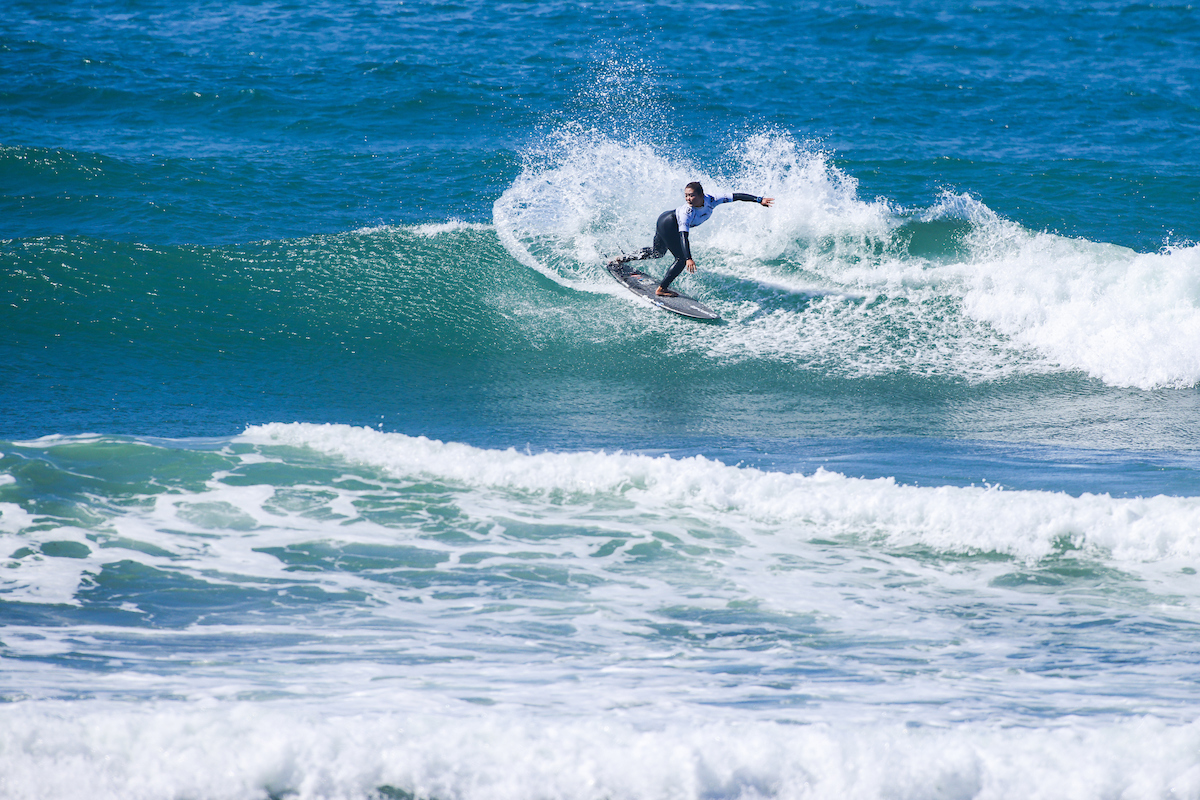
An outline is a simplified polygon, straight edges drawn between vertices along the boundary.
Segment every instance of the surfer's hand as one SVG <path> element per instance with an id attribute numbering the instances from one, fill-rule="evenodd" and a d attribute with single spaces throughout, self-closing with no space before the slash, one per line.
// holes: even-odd
<path id="1" fill-rule="evenodd" d="M 686 268 L 689 273 L 696 273 L 696 262 L 692 259 L 688 259 L 686 263 Z"/>
<path id="2" fill-rule="evenodd" d="M 761 201 L 761 206 L 768 207 L 772 206 L 774 202 L 774 198 L 764 197 Z"/>

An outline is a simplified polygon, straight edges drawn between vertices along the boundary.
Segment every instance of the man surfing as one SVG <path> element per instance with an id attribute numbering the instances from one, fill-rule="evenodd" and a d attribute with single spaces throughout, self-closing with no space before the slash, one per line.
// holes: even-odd
<path id="1" fill-rule="evenodd" d="M 658 218 L 652 247 L 643 249 L 640 253 L 621 257 L 615 261 L 620 262 L 650 258 L 661 258 L 668 250 L 675 258 L 675 262 L 666 273 L 656 290 L 657 295 L 663 297 L 678 297 L 669 287 L 685 268 L 691 273 L 696 273 L 696 264 L 691 254 L 689 239 L 690 230 L 708 220 L 717 205 L 734 201 L 756 202 L 766 207 L 773 205 L 774 199 L 741 193 L 735 193 L 716 196 L 705 194 L 701 183 L 693 181 L 684 188 L 685 203 L 678 208 L 665 211 Z"/>

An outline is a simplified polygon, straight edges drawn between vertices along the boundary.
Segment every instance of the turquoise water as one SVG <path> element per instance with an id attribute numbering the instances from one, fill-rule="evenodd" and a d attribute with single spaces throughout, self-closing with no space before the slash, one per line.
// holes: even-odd
<path id="1" fill-rule="evenodd" d="M 1200 695 L 1194 671 L 1200 627 L 1200 252 L 1197 248 L 1200 11 L 1182 4 L 493 4 L 414 2 L 193 4 L 13 4 L 0 35 L 0 795 L 16 797 L 211 798 L 1200 798 Z M 643 306 L 600 269 L 606 258 L 648 245 L 654 220 L 692 179 L 711 190 L 772 195 L 776 206 L 724 205 L 692 238 L 700 269 L 679 284 L 722 314 L 722 324 L 702 325 Z"/>

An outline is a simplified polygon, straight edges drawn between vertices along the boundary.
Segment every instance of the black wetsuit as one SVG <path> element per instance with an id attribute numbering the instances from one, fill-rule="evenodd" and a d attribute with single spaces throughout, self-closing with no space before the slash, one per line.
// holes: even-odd
<path id="1" fill-rule="evenodd" d="M 675 257 L 675 262 L 669 269 L 660 283 L 660 287 L 666 289 L 675 278 L 683 271 L 690 256 L 690 246 L 687 232 L 680 233 L 675 210 L 671 209 L 662 213 L 658 219 L 653 244 L 654 257 L 659 258 L 668 251 Z"/>

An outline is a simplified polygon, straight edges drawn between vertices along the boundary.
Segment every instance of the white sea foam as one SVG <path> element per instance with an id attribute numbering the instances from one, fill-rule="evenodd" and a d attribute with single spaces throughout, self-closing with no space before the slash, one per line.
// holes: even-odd
<path id="1" fill-rule="evenodd" d="M 737 324 L 678 342 L 722 359 L 766 359 L 853 375 L 905 373 L 993 380 L 1017 374 L 1080 371 L 1117 387 L 1190 387 L 1200 382 L 1200 246 L 1176 247 L 1148 255 L 1113 245 L 1030 231 L 995 214 L 978 198 L 946 192 L 921 213 L 900 210 L 883 200 L 862 200 L 855 179 L 832 165 L 827 154 L 780 134 L 752 136 L 731 148 L 727 173 L 715 173 L 639 142 L 622 141 L 577 128 L 565 128 L 528 156 L 527 166 L 493 206 L 493 221 L 502 244 L 521 262 L 569 288 L 626 296 L 599 268 L 608 257 L 649 245 L 658 213 L 679 205 L 682 185 L 698 178 L 710 192 L 749 191 L 777 198 L 770 211 L 741 203 L 723 208 L 692 236 L 702 272 L 683 284 Z M 956 247 L 939 255 L 913 255 L 907 250 L 905 224 L 932 224 L 949 219 L 968 226 Z"/>
<path id="2" fill-rule="evenodd" d="M 978 206 L 969 213 L 976 224 L 967 240 L 973 259 L 963 270 L 964 308 L 967 313 L 990 324 L 1014 340 L 1042 352 L 1065 367 L 1084 371 L 1112 385 L 1144 388 L 1191 387 L 1200 381 L 1200 246 L 1166 248 L 1160 253 L 1139 253 L 1119 246 L 1026 231 Z"/>
<path id="3" fill-rule="evenodd" d="M 973 724 L 936 728 L 895 725 L 787 725 L 690 719 L 646 726 L 621 714 L 592 714 L 583 719 L 541 720 L 483 709 L 469 715 L 432 714 L 338 713 L 306 703 L 129 704 L 76 702 L 0 706 L 0 752 L 5 796 L 14 800 L 78 798 L 134 800 L 185 797 L 239 800 L 277 796 L 327 800 L 378 797 L 379 788 L 423 798 L 482 800 L 653 798 L 728 800 L 771 797 L 800 799 L 967 798 L 978 800 L 1093 800 L 1098 797 L 1200 797 L 1200 723 L 1170 725 L 1148 718 L 1105 725 L 1081 720 L 1041 730 Z"/>
<path id="4" fill-rule="evenodd" d="M 467 222 L 459 219 L 452 219 L 442 223 L 430 223 L 413 226 L 411 229 L 417 236 L 432 237 L 463 230 L 488 230 L 492 228 L 492 224 Z"/>
<path id="5" fill-rule="evenodd" d="M 432 238 L 446 234 L 466 230 L 473 231 L 490 230 L 494 227 L 489 223 L 480 223 L 470 222 L 456 218 L 452 218 L 443 222 L 408 225 L 383 224 L 360 227 L 350 232 L 355 235 L 366 236 L 391 233 L 406 233 L 424 238 Z"/>
<path id="6" fill-rule="evenodd" d="M 615 493 L 647 509 L 707 515 L 727 525 L 766 523 L 808 536 L 845 536 L 883 539 L 894 545 L 923 545 L 947 552 L 1000 552 L 1026 559 L 1040 559 L 1068 542 L 1073 546 L 1102 551 L 1123 562 L 1200 556 L 1200 498 L 1160 497 L 1119 499 L 1104 495 L 1074 497 L 1061 493 L 970 487 L 917 487 L 900 485 L 891 479 L 855 479 L 821 469 L 809 476 L 730 466 L 698 456 L 684 459 L 590 452 L 526 454 L 513 450 L 495 451 L 339 425 L 273 424 L 249 428 L 242 438 L 254 443 L 300 445 L 354 461 L 378 465 L 399 476 L 431 476 L 472 486 L 537 492 L 545 495 Z"/>

